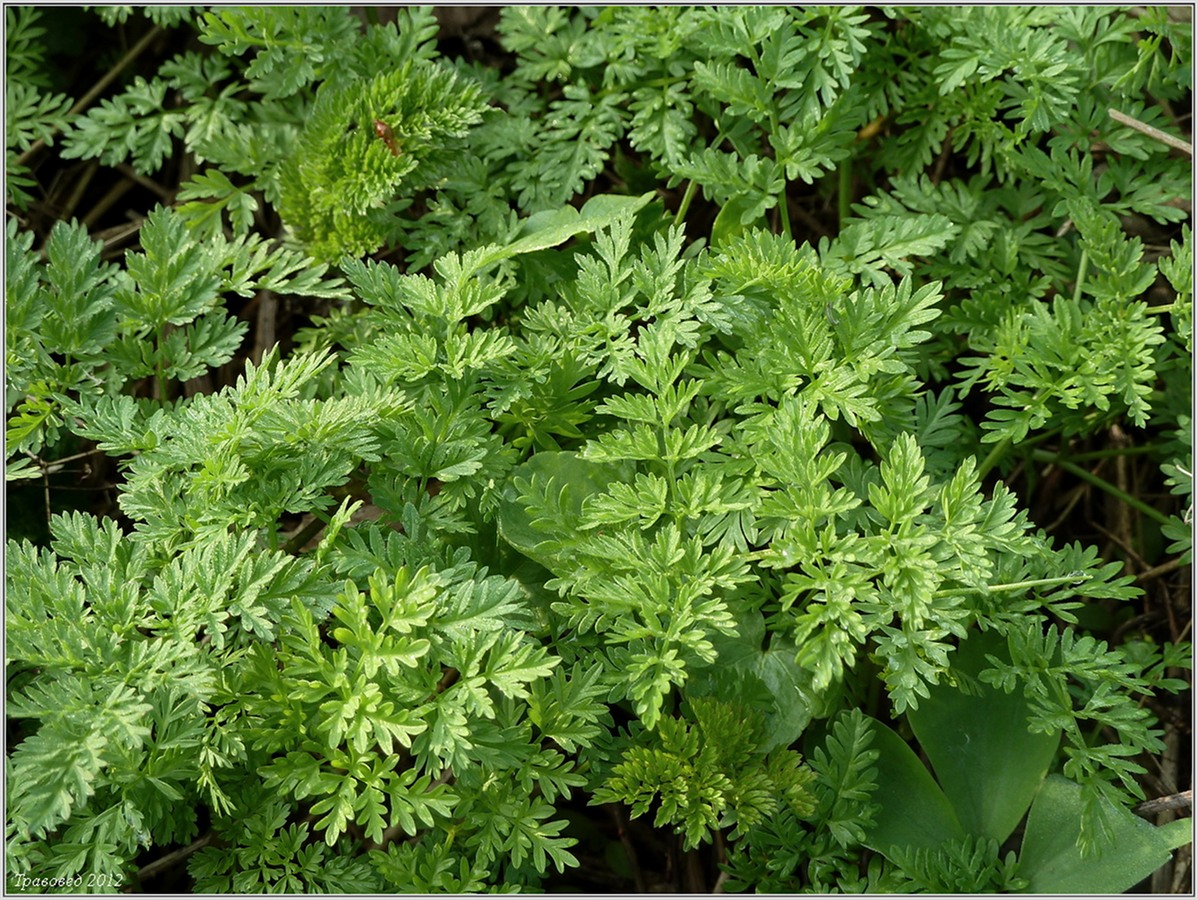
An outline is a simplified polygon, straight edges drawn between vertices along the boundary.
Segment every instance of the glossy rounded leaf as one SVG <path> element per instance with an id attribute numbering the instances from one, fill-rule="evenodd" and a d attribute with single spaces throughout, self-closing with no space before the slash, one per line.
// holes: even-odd
<path id="1" fill-rule="evenodd" d="M 1058 774 L 1045 779 L 1032 805 L 1023 841 L 1020 859 L 1020 873 L 1029 880 L 1028 892 L 1042 895 L 1061 894 L 1112 894 L 1127 891 L 1167 862 L 1172 850 L 1192 841 L 1192 820 L 1182 818 L 1159 828 L 1123 809 L 1111 810 L 1112 842 L 1107 851 L 1084 857 L 1078 845 L 1084 802 L 1082 787 Z"/>
<path id="2" fill-rule="evenodd" d="M 1006 641 L 994 633 L 974 634 L 960 645 L 953 659 L 959 682 L 968 681 L 969 691 L 943 682 L 930 688 L 930 695 L 908 714 L 909 722 L 932 766 L 941 787 L 953 806 L 961 823 L 969 833 L 1003 842 L 1014 830 L 1025 813 L 1050 766 L 1061 735 L 1028 732 L 1030 705 L 1019 688 L 1009 694 L 975 680 L 979 672 L 988 667 L 986 653 L 1006 658 Z"/>
<path id="3" fill-rule="evenodd" d="M 880 805 L 873 827 L 867 831 L 865 845 L 888 856 L 892 848 L 936 848 L 946 841 L 965 838 L 965 833 L 951 804 L 928 770 L 902 738 L 890 728 L 875 720 L 872 724 L 874 732 L 873 746 L 879 754 L 875 763 L 877 788 L 871 799 Z"/>

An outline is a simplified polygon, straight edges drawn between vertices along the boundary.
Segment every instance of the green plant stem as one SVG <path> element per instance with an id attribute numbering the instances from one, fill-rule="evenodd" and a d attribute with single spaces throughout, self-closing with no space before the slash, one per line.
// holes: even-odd
<path id="1" fill-rule="evenodd" d="M 1074 302 L 1080 302 L 1083 287 L 1088 265 L 1088 256 L 1087 252 L 1084 248 L 1081 252 L 1073 297 Z"/>
<path id="2" fill-rule="evenodd" d="M 283 545 L 283 552 L 293 555 L 297 553 L 317 534 L 328 524 L 319 517 L 314 516 L 311 521 L 306 524 Z"/>
<path id="3" fill-rule="evenodd" d="M 1108 458 L 1151 454 L 1157 452 L 1159 448 L 1151 443 L 1123 448 L 1110 448 L 1073 454 L 1071 458 L 1076 461 L 1087 461 L 1104 459 Z M 997 461 L 997 457 L 1010 443 L 1009 439 L 999 442 L 979 467 L 979 477 L 989 471 Z M 1056 432 L 1040 435 L 1025 442 L 1026 446 L 1046 440 Z"/>
<path id="4" fill-rule="evenodd" d="M 851 215 L 852 183 L 852 169 L 850 163 L 847 159 L 838 166 L 838 227 L 842 230 Z"/>
<path id="5" fill-rule="evenodd" d="M 680 224 L 684 221 L 686 215 L 697 189 L 697 183 L 691 179 L 688 183 L 681 202 L 675 217 L 675 221 Z"/>
<path id="6" fill-rule="evenodd" d="M 788 239 L 792 238 L 792 231 L 788 207 L 788 181 L 784 176 L 783 185 L 778 200 L 782 233 Z M 749 55 L 755 72 L 760 73 L 762 69 L 761 57 L 755 45 L 751 41 L 748 45 Z M 770 134 L 778 134 L 780 127 L 780 123 L 776 107 L 771 105 L 768 110 Z"/>
<path id="7" fill-rule="evenodd" d="M 185 847 L 173 851 L 155 860 L 139 869 L 136 876 L 139 883 L 157 875 L 161 872 L 175 866 L 209 844 L 214 839 L 214 833 L 210 830 L 208 833 Z"/>
<path id="8" fill-rule="evenodd" d="M 1078 461 L 1086 461 L 1134 455 L 1146 455 L 1159 451 L 1153 443 L 1123 448 L 1110 448 L 1071 455 L 1071 459 Z M 995 445 L 978 467 L 978 478 L 984 477 L 995 465 L 1011 444 L 1010 439 L 1004 439 Z M 1051 431 L 1029 439 L 1023 443 L 1024 449 L 1045 441 L 1056 435 L 1057 431 Z M 1053 459 L 1057 458 L 1055 454 L 1049 454 Z M 1034 451 L 1042 454 L 1049 451 Z"/>
<path id="9" fill-rule="evenodd" d="M 155 380 L 157 388 L 157 398 L 160 403 L 166 404 L 169 399 L 167 395 L 168 381 L 165 374 L 165 360 L 160 357 L 155 364 Z M 164 324 L 160 328 L 158 336 L 158 342 L 159 354 L 166 341 L 168 325 Z"/>
<path id="10" fill-rule="evenodd" d="M 867 691 L 866 710 L 870 715 L 877 716 L 881 712 L 882 704 L 881 699 L 882 695 L 883 681 L 877 666 L 869 666 L 869 678 Z"/>
<path id="11" fill-rule="evenodd" d="M 1084 468 L 1051 452 L 1040 450 L 1032 450 L 1032 457 L 1035 461 L 1052 463 L 1089 483 L 1142 513 L 1162 525 L 1168 524 L 1169 519 L 1165 514 L 1127 493 Z"/>
<path id="12" fill-rule="evenodd" d="M 686 215 L 690 205 L 698 189 L 698 184 L 693 180 L 688 181 L 686 190 L 675 217 L 675 221 L 680 224 L 684 221 Z M 723 130 L 717 122 L 717 133 L 711 144 L 712 147 L 719 147 L 726 138 Z"/>
<path id="13" fill-rule="evenodd" d="M 1121 448 L 1111 448 L 1074 454 L 1070 457 L 1075 461 L 1086 461 L 1125 456 L 1150 454 L 1158 451 L 1157 446 L 1150 444 L 1145 444 Z"/>
<path id="14" fill-rule="evenodd" d="M 987 455 L 979 467 L 977 472 L 979 479 L 984 477 L 994 467 L 1009 448 L 1012 442 L 1009 438 L 1002 438 Z M 1027 448 L 1046 441 L 1058 432 L 1054 429 L 1027 439 L 1022 442 L 1022 447 Z M 1043 400 L 1046 391 L 1042 391 L 1032 402 L 1038 404 Z"/>
<path id="15" fill-rule="evenodd" d="M 979 479 L 983 478 L 997 463 L 1010 446 L 1011 442 L 1009 438 L 1005 438 L 994 445 L 994 446 L 978 467 L 977 474 Z"/>
<path id="16" fill-rule="evenodd" d="M 155 26 L 112 67 L 68 112 L 68 117 L 77 115 L 89 106 L 104 92 L 115 78 L 132 62 L 145 51 L 156 38 L 161 34 L 163 29 L 159 26 Z M 46 146 L 44 139 L 38 139 L 17 160 L 17 165 L 26 165 L 30 158 Z M 55 128 L 54 133 L 59 131 Z"/>
<path id="17" fill-rule="evenodd" d="M 1018 582 L 989 585 L 979 589 L 992 593 L 997 592 L 1027 590 L 1032 588 L 1049 587 L 1077 583 L 1080 579 L 1076 575 L 1069 575 L 1050 578 L 1027 580 Z M 954 595 L 956 589 L 948 589 L 941 591 L 937 591 L 934 596 L 938 597 Z"/>

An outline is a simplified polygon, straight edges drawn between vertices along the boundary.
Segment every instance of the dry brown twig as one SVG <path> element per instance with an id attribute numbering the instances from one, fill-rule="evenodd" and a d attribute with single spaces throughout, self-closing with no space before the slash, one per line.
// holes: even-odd
<path id="1" fill-rule="evenodd" d="M 1194 152 L 1191 144 L 1152 126 L 1110 107 L 1108 114 L 1113 120 L 1155 139 L 1192 157 Z"/>

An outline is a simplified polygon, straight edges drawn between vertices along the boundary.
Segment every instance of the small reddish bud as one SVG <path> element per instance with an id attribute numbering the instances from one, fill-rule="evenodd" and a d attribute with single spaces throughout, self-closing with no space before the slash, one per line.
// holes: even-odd
<path id="1" fill-rule="evenodd" d="M 387 146 L 393 156 L 399 156 L 399 151 L 392 130 L 386 123 L 376 118 L 373 123 L 376 134 Z"/>

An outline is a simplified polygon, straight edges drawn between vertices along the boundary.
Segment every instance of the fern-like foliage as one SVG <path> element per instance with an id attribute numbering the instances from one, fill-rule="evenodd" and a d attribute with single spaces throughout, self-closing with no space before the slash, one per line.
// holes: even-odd
<path id="1" fill-rule="evenodd" d="M 51 92 L 45 68 L 45 49 L 40 40 L 46 33 L 46 29 L 38 23 L 43 13 L 36 7 L 14 7 L 5 9 L 6 52 L 5 67 L 6 200 L 19 209 L 27 209 L 34 196 L 27 189 L 37 186 L 28 169 L 20 160 L 20 155 L 29 150 L 37 140 L 52 146 L 58 133 L 68 126 L 72 102 L 65 94 Z"/>
<path id="2" fill-rule="evenodd" d="M 433 10 L 333 8 L 107 8 L 78 11 L 79 22 L 148 34 L 98 97 L 80 106 L 53 77 L 46 10 L 8 9 L 8 240 L 6 248 L 6 462 L 9 481 L 42 478 L 48 504 L 62 499 L 50 477 L 79 453 L 107 459 L 111 515 L 55 514 L 45 546 L 9 541 L 6 598 L 9 733 L 8 889 L 103 875 L 112 891 L 182 850 L 196 889 L 211 892 L 463 893 L 554 889 L 594 859 L 585 806 L 618 803 L 675 851 L 715 847 L 725 888 L 783 893 L 1022 891 L 1038 876 L 987 833 L 880 851 L 870 841 L 890 809 L 887 740 L 869 716 L 903 718 L 938 766 L 922 723 L 949 685 L 1019 693 L 1020 724 L 1056 742 L 1041 766 L 1078 784 L 1080 850 L 1104 856 L 1164 743 L 1151 698 L 1181 689 L 1189 647 L 1099 639 L 1094 616 L 1140 594 L 1131 570 L 1086 544 L 1041 532 L 1022 484 L 993 476 L 1061 464 L 1099 490 L 1103 479 L 1067 461 L 1072 448 L 1127 434 L 1160 490 L 1133 508 L 1156 522 L 1136 548 L 1156 578 L 1192 553 L 1192 251 L 1189 160 L 1169 141 L 1189 90 L 1189 29 L 1166 9 L 505 7 L 492 35 L 443 40 Z M 172 197 L 136 223 L 137 244 L 119 257 L 78 221 L 41 224 L 62 198 L 38 185 L 47 161 L 171 183 Z M 263 291 L 313 301 L 293 342 L 246 356 L 246 301 Z M 978 632 L 1007 649 L 969 669 Z M 188 383 L 237 360 L 233 375 L 209 390 Z"/>
<path id="3" fill-rule="evenodd" d="M 378 248 L 388 236 L 396 211 L 395 198 L 434 183 L 440 172 L 421 166 L 429 160 L 441 160 L 452 153 L 456 143 L 480 117 L 482 106 L 476 87 L 459 81 L 452 71 L 428 62 L 395 60 L 393 67 L 348 85 L 326 82 L 319 91 L 293 152 L 280 171 L 280 211 L 317 258 L 335 260 L 346 254 L 356 257 Z"/>
<path id="4" fill-rule="evenodd" d="M 729 890 L 742 891 L 756 886 L 775 892 L 850 893 L 864 888 L 857 874 L 866 829 L 872 824 L 875 807 L 869 799 L 876 785 L 872 763 L 878 754 L 869 747 L 873 736 L 865 719 L 857 713 L 847 713 L 834 720 L 821 746 L 815 749 L 808 764 L 813 777 L 809 787 L 815 806 L 799 817 L 794 809 L 783 808 L 748 832 L 744 840 L 732 845 L 727 866 Z M 901 879 L 889 872 L 880 880 L 878 867 L 886 861 L 874 859 L 868 881 L 873 886 L 896 885 Z"/>
<path id="5" fill-rule="evenodd" d="M 368 893 L 381 891 L 383 882 L 365 859 L 334 851 L 325 843 L 308 841 L 311 825 L 305 822 L 288 824 L 292 809 L 289 804 L 259 789 L 256 803 L 246 803 L 247 814 L 235 820 L 220 823 L 220 831 L 229 847 L 206 846 L 188 860 L 188 869 L 195 882 L 197 891 L 208 893 L 332 893 L 352 889 L 357 892 Z M 349 842 L 345 840 L 337 849 L 346 851 Z"/>
<path id="6" fill-rule="evenodd" d="M 1031 729 L 1063 729 L 1066 741 L 1064 774 L 1082 785 L 1084 802 L 1081 836 L 1083 852 L 1093 853 L 1110 846 L 1115 812 L 1128 794 L 1139 798 L 1143 791 L 1134 777 L 1145 771 L 1133 758 L 1139 751 L 1159 752 L 1164 748 L 1151 714 L 1134 699 L 1153 690 L 1177 691 L 1185 689 L 1186 681 L 1165 676 L 1165 670 L 1190 651 L 1187 645 L 1170 646 L 1161 652 L 1145 645 L 1134 659 L 1110 649 L 1104 642 L 1068 631 L 1024 625 L 1008 629 L 1011 664 L 991 657 L 992 668 L 981 674 L 983 680 L 1011 692 L 1019 679 L 1035 710 Z M 1105 728 L 1119 741 L 1097 745 L 1088 734 L 1093 726 Z"/>
<path id="7" fill-rule="evenodd" d="M 1013 893 L 1027 889 L 1027 879 L 1019 876 L 1015 852 L 1000 854 L 998 843 L 992 839 L 971 836 L 933 849 L 921 848 L 904 853 L 896 853 L 895 862 L 908 891 L 956 893 Z"/>
<path id="8" fill-rule="evenodd" d="M 783 808 L 802 818 L 814 809 L 809 787 L 814 775 L 800 766 L 798 755 L 786 749 L 769 754 L 760 753 L 761 721 L 746 723 L 742 712 L 724 702 L 705 699 L 692 701 L 696 725 L 669 718 L 661 720 L 652 742 L 647 745 L 630 734 L 620 759 L 594 795 L 592 803 L 623 802 L 630 806 L 633 817 L 642 815 L 656 805 L 655 825 L 674 825 L 689 849 L 708 839 L 715 828 L 730 828 L 733 839 L 778 815 Z"/>
<path id="9" fill-rule="evenodd" d="M 218 809 L 234 805 L 220 783 L 219 772 L 245 760 L 242 738 L 224 734 L 209 704 L 217 697 L 222 671 L 248 645 L 273 638 L 288 597 L 320 611 L 330 602 L 314 580 L 311 563 L 256 548 L 252 537 L 222 536 L 167 561 L 119 532 L 114 523 L 76 514 L 52 520 L 52 549 L 39 551 L 27 543 L 10 542 L 6 616 L 13 687 L 7 712 L 26 733 L 9 760 L 14 787 L 8 810 L 16 832 L 10 877 L 36 858 L 35 877 L 69 878 L 84 872 L 109 876 L 122 872 L 138 850 L 156 841 L 190 841 L 196 834 L 196 803 L 205 800 Z M 57 834 L 37 852 L 29 844 Z M 52 680 L 33 676 L 52 672 Z"/>
<path id="10" fill-rule="evenodd" d="M 275 249 L 259 237 L 205 240 L 189 233 L 182 217 L 161 207 L 152 212 L 141 231 L 141 251 L 130 255 L 125 270 L 100 261 L 100 248 L 77 223 L 61 223 L 50 233 L 46 263 L 39 262 L 11 219 L 6 281 L 10 298 L 10 326 L 7 334 L 9 417 L 6 452 L 12 477 L 30 471 L 12 466 L 58 441 L 70 410 L 69 427 L 74 433 L 103 440 L 108 450 L 127 452 L 155 447 L 158 438 L 144 425 L 151 416 L 167 414 L 162 404 L 173 386 L 229 361 L 242 343 L 247 325 L 223 311 L 224 294 L 247 296 L 260 289 L 333 297 L 344 296 L 341 280 L 325 276 L 328 268 L 297 252 Z M 159 402 L 138 401 L 120 392 L 124 385 L 152 377 Z"/>
<path id="11" fill-rule="evenodd" d="M 291 7 L 279 16 L 261 8 L 245 7 L 216 9 L 204 15 L 200 40 L 215 46 L 226 56 L 242 56 L 253 50 L 253 58 L 245 71 L 245 77 L 269 99 L 291 96 L 314 81 L 326 79 L 340 67 L 342 54 L 349 49 L 359 28 L 358 23 L 345 7 Z"/>

